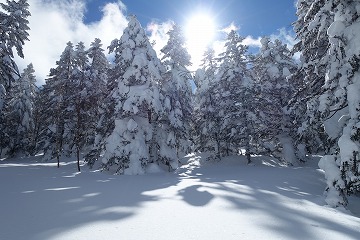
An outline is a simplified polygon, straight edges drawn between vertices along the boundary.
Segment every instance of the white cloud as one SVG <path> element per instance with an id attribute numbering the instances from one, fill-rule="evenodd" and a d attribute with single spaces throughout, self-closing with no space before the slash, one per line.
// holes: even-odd
<path id="1" fill-rule="evenodd" d="M 126 6 L 120 1 L 108 3 L 102 7 L 102 16 L 100 20 L 86 25 L 83 20 L 86 12 L 86 2 L 90 0 L 29 0 L 31 16 L 29 19 L 30 23 L 29 40 L 25 44 L 24 49 L 25 59 L 16 59 L 21 72 L 31 61 L 35 68 L 39 84 L 43 84 L 45 79 L 49 72 L 50 68 L 54 67 L 68 41 L 72 41 L 74 45 L 82 40 L 87 47 L 96 37 L 101 39 L 105 50 L 113 39 L 121 37 L 123 30 L 127 26 L 126 13 Z M 151 22 L 146 27 L 150 34 L 149 38 L 151 42 L 155 42 L 154 48 L 161 59 L 161 48 L 167 43 L 168 39 L 167 32 L 172 28 L 173 21 L 160 22 L 162 23 Z M 271 39 L 277 38 L 286 43 L 290 49 L 296 42 L 291 31 L 282 28 L 277 33 L 270 35 Z M 196 70 L 199 66 L 205 47 L 196 52 L 189 51 L 192 56 L 193 65 L 190 70 Z M 260 37 L 247 36 L 244 40 L 243 43 L 251 47 L 260 47 Z M 223 52 L 225 39 L 216 39 L 212 44 L 216 54 Z M 232 30 L 239 30 L 239 28 L 232 22 L 228 27 L 220 30 L 219 32 L 229 33 Z M 1 3 L 6 1 L 0 0 Z"/>
<path id="2" fill-rule="evenodd" d="M 70 41 L 75 45 L 80 41 L 84 42 L 88 47 L 95 38 L 101 38 L 104 50 L 108 46 L 113 39 L 121 37 L 123 30 L 127 26 L 127 21 L 124 13 L 125 9 L 124 5 L 119 1 L 115 3 L 108 3 L 102 9 L 102 17 L 98 22 L 94 22 L 90 24 L 84 24 L 83 19 L 86 8 L 85 0 L 29 0 L 31 16 L 29 19 L 30 32 L 30 41 L 25 42 L 24 51 L 25 59 L 16 59 L 21 72 L 31 61 L 35 69 L 39 84 L 43 84 L 45 79 L 49 72 L 50 68 L 55 67 L 55 63 L 59 58 L 65 47 L 67 42 Z"/>
<path id="3" fill-rule="evenodd" d="M 151 43 L 154 42 L 155 44 L 153 47 L 157 54 L 160 59 L 161 59 L 162 55 L 161 51 L 160 51 L 166 44 L 169 38 L 167 33 L 171 30 L 174 23 L 173 21 L 168 21 L 160 23 L 152 22 L 151 23 L 147 25 L 147 29 L 150 33 L 149 39 Z"/>
<path id="4" fill-rule="evenodd" d="M 261 45 L 261 41 L 260 43 L 261 37 L 255 38 L 251 36 L 247 36 L 247 38 L 246 36 L 242 43 L 245 45 L 249 46 L 250 47 L 259 47 L 260 49 Z"/>
<path id="5" fill-rule="evenodd" d="M 231 24 L 223 29 L 220 30 L 220 31 L 225 33 L 228 34 L 232 31 L 237 31 L 241 28 L 237 26 L 236 26 L 234 22 L 231 23 Z"/>
<path id="6" fill-rule="evenodd" d="M 270 39 L 273 41 L 276 39 L 278 39 L 282 41 L 282 43 L 287 44 L 287 47 L 290 49 L 292 49 L 294 45 L 295 45 L 297 41 L 296 42 L 295 36 L 293 32 L 289 30 L 284 29 L 286 28 L 280 28 L 277 33 L 270 35 Z"/>

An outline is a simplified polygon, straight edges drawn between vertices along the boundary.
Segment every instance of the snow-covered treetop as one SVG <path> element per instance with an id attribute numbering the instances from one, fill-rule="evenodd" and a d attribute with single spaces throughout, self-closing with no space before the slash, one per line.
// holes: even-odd
<path id="1" fill-rule="evenodd" d="M 169 35 L 169 39 L 167 43 L 161 50 L 161 51 L 164 55 L 161 60 L 165 60 L 164 63 L 172 68 L 176 66 L 178 67 L 180 66 L 184 68 L 193 64 L 190 61 L 191 57 L 190 55 L 185 47 L 185 39 L 184 34 L 180 26 L 176 25 L 178 24 L 173 24 L 173 28 L 167 33 Z"/>
<path id="2" fill-rule="evenodd" d="M 297 65 L 293 59 L 292 59 L 290 51 L 287 46 L 277 39 L 273 42 L 267 37 L 261 38 L 261 44 L 262 44 L 260 53 L 258 61 L 262 61 L 262 64 L 265 68 L 265 72 L 261 73 L 256 73 L 261 75 L 265 74 L 272 78 L 278 78 L 280 77 L 284 78 L 288 77 L 297 67 Z M 261 71 L 258 68 L 257 71 Z"/>
<path id="3" fill-rule="evenodd" d="M 15 47 L 18 55 L 22 58 L 24 58 L 22 45 L 23 46 L 29 35 L 27 31 L 31 28 L 28 27 L 29 21 L 26 19 L 32 14 L 28 11 L 29 5 L 27 0 L 22 0 L 14 1 L 7 0 L 6 3 L 0 3 L 1 8 L 5 10 L 5 13 L 0 11 L 0 26 L 1 32 L 0 41 L 2 44 L 6 44 L 7 49 L 7 53 L 13 58 L 12 48 Z"/>
<path id="4" fill-rule="evenodd" d="M 223 66 L 228 65 L 245 70 L 247 65 L 246 60 L 247 56 L 248 46 L 242 44 L 244 38 L 240 36 L 239 35 L 236 31 L 232 30 L 227 36 L 225 47 L 226 51 L 220 54 L 218 60 L 223 63 L 222 64 Z"/>
<path id="5" fill-rule="evenodd" d="M 27 96 L 35 97 L 36 85 L 36 78 L 34 74 L 35 72 L 34 68 L 32 63 L 30 63 L 23 71 L 22 75 L 21 73 L 20 84 L 20 90 L 24 92 Z"/>
<path id="6" fill-rule="evenodd" d="M 161 77 L 159 72 L 153 71 L 155 68 L 164 71 L 163 67 L 160 61 L 157 57 L 156 53 L 151 44 L 144 30 L 139 22 L 135 16 L 129 16 L 129 22 L 127 28 L 125 28 L 123 34 L 119 40 L 117 39 L 113 40 L 109 47 L 109 53 L 115 53 L 115 65 L 114 70 L 115 78 L 123 78 L 126 85 L 130 79 L 129 76 L 133 74 L 133 70 L 140 74 L 139 69 L 145 68 L 145 65 L 150 64 L 148 70 L 153 72 L 153 77 L 159 80 Z M 135 79 L 130 78 L 137 81 L 144 82 L 146 79 L 135 76 Z M 128 68 L 132 65 L 132 69 Z"/>
<path id="7" fill-rule="evenodd" d="M 90 47 L 87 51 L 87 53 L 89 57 L 91 60 L 91 68 L 90 66 L 91 71 L 102 72 L 106 72 L 110 65 L 104 53 L 104 49 L 102 49 L 102 44 L 100 39 L 99 38 L 95 38 L 93 42 L 91 43 Z"/>

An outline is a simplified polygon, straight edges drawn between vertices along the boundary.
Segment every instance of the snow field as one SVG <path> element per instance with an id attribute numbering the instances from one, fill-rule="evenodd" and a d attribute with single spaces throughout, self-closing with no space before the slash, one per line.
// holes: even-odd
<path id="1" fill-rule="evenodd" d="M 184 165 L 174 173 L 162 172 L 151 169 L 155 173 L 136 176 L 115 176 L 88 170 L 84 165 L 82 173 L 76 173 L 76 163 L 71 161 L 64 162 L 59 170 L 54 163 L 41 163 L 39 158 L 20 159 L 0 162 L 0 178 L 2 195 L 0 199 L 0 239 L 20 240 L 25 238 L 30 240 L 83 239 L 160 239 L 230 239 L 304 239 L 357 239 L 360 235 L 360 202 L 358 198 L 350 198 L 350 207 L 354 214 L 342 208 L 335 209 L 325 206 L 323 194 L 325 183 L 323 173 L 316 168 L 317 162 L 308 166 L 294 168 L 282 166 L 274 160 L 264 157 L 255 157 L 253 166 L 245 165 L 246 160 L 241 157 L 226 158 L 219 162 L 207 162 L 204 155 L 192 154 L 183 160 Z"/>

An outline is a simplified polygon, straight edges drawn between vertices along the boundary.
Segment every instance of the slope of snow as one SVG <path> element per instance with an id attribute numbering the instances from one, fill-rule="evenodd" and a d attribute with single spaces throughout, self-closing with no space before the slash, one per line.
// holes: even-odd
<path id="1" fill-rule="evenodd" d="M 1 185 L 0 210 L 0 239 L 24 240 L 110 239 L 144 240 L 151 239 L 163 240 L 176 239 L 228 239 L 299 239 L 358 239 L 360 235 L 360 202 L 358 197 L 351 197 L 349 208 L 353 213 L 343 209 L 335 209 L 325 206 L 323 195 L 325 185 L 323 173 L 316 168 L 317 161 L 307 166 L 294 168 L 281 166 L 278 162 L 270 158 L 253 157 L 254 166 L 247 166 L 245 158 L 239 157 L 226 158 L 219 162 L 205 161 L 205 155 L 189 155 L 181 161 L 185 164 L 174 173 L 158 171 L 139 176 L 116 176 L 89 170 L 84 165 L 82 173 L 76 173 L 76 163 L 71 161 L 64 162 L 58 170 L 55 163 L 45 163 L 37 162 L 40 158 L 9 160 L 0 162 L 0 181 Z"/>

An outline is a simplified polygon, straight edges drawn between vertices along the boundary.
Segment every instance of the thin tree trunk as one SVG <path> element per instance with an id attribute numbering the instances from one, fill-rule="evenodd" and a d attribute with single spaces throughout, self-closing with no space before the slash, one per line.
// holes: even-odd
<path id="1" fill-rule="evenodd" d="M 59 153 L 57 153 L 57 168 L 61 167 L 60 166 Z"/>
<path id="2" fill-rule="evenodd" d="M 81 149 L 77 148 L 77 164 L 78 172 L 82 171 L 80 169 L 80 150 Z"/>
<path id="3" fill-rule="evenodd" d="M 251 155 L 249 151 L 250 150 L 246 150 L 246 152 L 247 164 L 250 164 L 251 162 Z"/>
<path id="4" fill-rule="evenodd" d="M 220 142 L 220 141 L 217 137 L 216 135 L 217 149 L 217 156 L 220 160 L 221 158 L 220 146 L 221 148 L 220 144 L 221 145 Z"/>
<path id="5" fill-rule="evenodd" d="M 77 152 L 77 164 L 78 172 L 80 172 L 80 147 L 81 137 L 81 133 L 80 131 L 82 130 L 81 125 L 82 125 L 81 112 L 81 104 L 78 102 L 80 102 L 78 99 L 77 104 L 76 110 L 77 114 L 77 128 L 76 132 L 75 141 Z"/>

